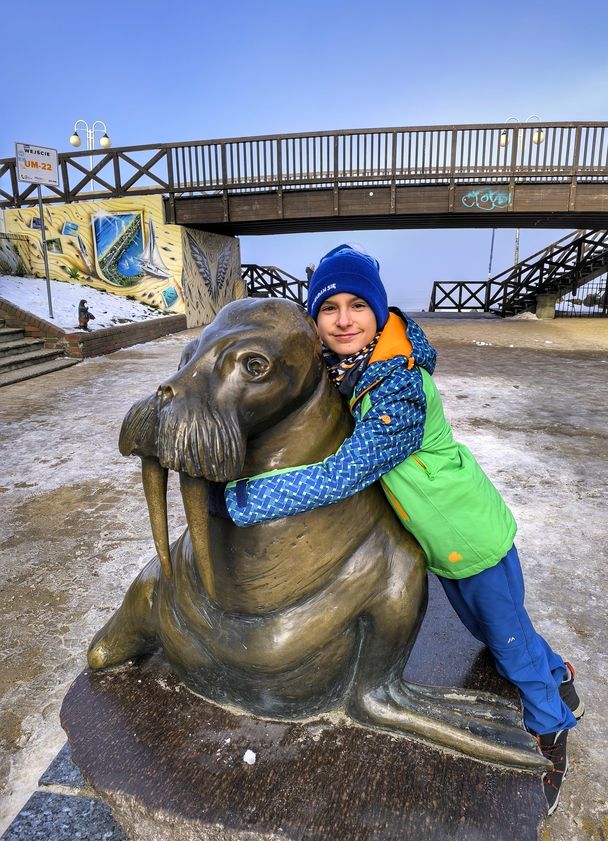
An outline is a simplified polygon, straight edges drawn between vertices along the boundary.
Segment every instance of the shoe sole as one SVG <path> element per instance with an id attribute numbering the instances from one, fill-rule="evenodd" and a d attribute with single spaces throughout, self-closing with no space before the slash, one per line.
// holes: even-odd
<path id="1" fill-rule="evenodd" d="M 572 713 L 575 718 L 577 722 L 584 716 L 585 710 L 585 704 L 581 701 L 578 707 L 574 710 L 572 710 Z"/>
<path id="2" fill-rule="evenodd" d="M 561 785 L 559 790 L 555 801 L 552 806 L 548 808 L 547 817 L 551 816 L 556 810 L 560 800 L 561 790 Z M 562 779 L 562 784 L 566 777 L 568 772 L 569 764 L 567 756 L 566 759 L 566 767 L 563 774 Z"/>

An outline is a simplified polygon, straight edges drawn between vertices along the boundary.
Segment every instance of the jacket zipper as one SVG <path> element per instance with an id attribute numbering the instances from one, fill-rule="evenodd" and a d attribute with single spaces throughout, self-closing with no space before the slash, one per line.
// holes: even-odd
<path id="1" fill-rule="evenodd" d="M 368 386 L 353 399 L 349 406 L 352 415 L 355 406 L 364 396 L 367 393 L 381 382 L 382 382 L 382 378 L 380 378 L 373 382 Z"/>
<path id="2" fill-rule="evenodd" d="M 409 516 L 402 506 L 399 501 L 381 478 L 381 483 L 383 487 L 393 506 L 400 515 L 404 521 L 411 520 Z"/>
<path id="3" fill-rule="evenodd" d="M 420 459 L 416 455 L 412 454 L 411 457 L 425 472 L 430 480 L 434 480 L 434 477 L 425 463 Z"/>

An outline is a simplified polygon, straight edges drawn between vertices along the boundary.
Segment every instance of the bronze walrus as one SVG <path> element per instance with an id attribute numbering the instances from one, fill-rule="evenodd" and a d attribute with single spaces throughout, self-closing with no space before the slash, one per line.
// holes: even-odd
<path id="1" fill-rule="evenodd" d="M 422 551 L 398 522 L 379 487 L 374 486 L 342 502 L 293 517 L 245 529 L 208 512 L 208 485 L 287 466 L 319 461 L 336 450 L 352 428 L 350 416 L 327 377 L 314 324 L 300 306 L 283 300 L 248 299 L 229 304 L 185 351 L 177 373 L 158 387 L 156 394 L 135 404 L 124 419 L 120 440 L 120 452 L 142 457 L 144 485 L 157 553 L 133 582 L 120 608 L 94 638 L 87 657 L 93 670 L 115 665 L 162 646 L 166 657 L 188 688 L 214 702 L 237 705 L 249 713 L 276 718 L 302 718 L 339 706 L 359 722 L 430 741 L 487 761 L 531 769 L 547 767 L 533 737 L 518 725 L 518 711 L 493 695 L 407 684 L 401 677 L 426 607 L 426 575 Z M 188 528 L 169 548 L 166 505 L 167 470 L 179 471 Z"/>

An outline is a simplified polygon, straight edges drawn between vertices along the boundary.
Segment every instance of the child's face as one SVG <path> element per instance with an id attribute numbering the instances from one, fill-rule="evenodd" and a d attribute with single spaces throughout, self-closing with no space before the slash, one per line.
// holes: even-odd
<path id="1" fill-rule="evenodd" d="M 350 293 L 339 293 L 325 300 L 319 310 L 317 317 L 317 329 L 321 339 L 328 348 L 340 356 L 345 357 L 353 354 L 360 350 L 373 339 L 377 331 L 377 324 L 375 316 L 372 310 L 365 300 Z"/>

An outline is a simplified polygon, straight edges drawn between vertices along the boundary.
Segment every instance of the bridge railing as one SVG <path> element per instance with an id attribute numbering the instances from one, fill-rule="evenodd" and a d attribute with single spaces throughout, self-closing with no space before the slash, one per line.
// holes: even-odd
<path id="1" fill-rule="evenodd" d="M 202 186 L 212 189 L 250 190 L 253 186 L 264 189 L 280 186 L 284 189 L 310 187 L 352 186 L 378 184 L 435 183 L 439 181 L 504 180 L 511 176 L 520 181 L 541 179 L 566 180 L 574 173 L 586 179 L 608 178 L 608 124 L 578 125 L 573 124 L 517 125 L 508 124 L 501 126 L 439 127 L 403 129 L 383 129 L 277 137 L 246 138 L 208 143 L 181 144 L 173 149 L 173 165 L 176 187 L 188 192 Z"/>
<path id="2" fill-rule="evenodd" d="M 44 188 L 44 201 L 57 202 L 160 193 L 172 196 L 302 189 L 311 189 L 383 185 L 395 186 L 446 183 L 497 183 L 597 181 L 608 181 L 608 123 L 541 123 L 386 128 L 199 141 L 63 153 L 59 157 L 63 186 Z M 35 186 L 18 184 L 14 158 L 0 160 L 0 206 L 18 206 L 35 202 Z"/>
<path id="3" fill-rule="evenodd" d="M 534 302 L 538 294 L 544 291 L 563 291 L 569 288 L 573 292 L 582 284 L 605 272 L 608 265 L 608 230 L 593 231 L 577 230 L 567 235 L 515 265 L 486 281 L 437 281 L 433 285 L 429 307 L 430 311 L 444 310 L 497 312 L 504 315 L 527 303 Z"/>
<path id="4" fill-rule="evenodd" d="M 241 275 L 246 284 L 248 293 L 251 297 L 279 297 L 294 301 L 302 305 L 306 305 L 308 287 L 307 283 L 274 266 L 262 266 L 255 264 L 242 264 L 241 269 Z"/>

